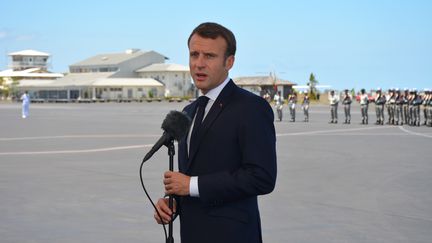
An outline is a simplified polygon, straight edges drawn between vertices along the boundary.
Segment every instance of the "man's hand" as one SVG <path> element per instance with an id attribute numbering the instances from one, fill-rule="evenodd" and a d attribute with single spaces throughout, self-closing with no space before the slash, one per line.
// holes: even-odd
<path id="1" fill-rule="evenodd" d="M 165 186 L 165 194 L 168 195 L 174 195 L 185 196 L 190 194 L 189 190 L 190 182 L 190 177 L 181 173 L 177 172 L 168 171 L 164 173 L 164 178 L 163 182 Z"/>
<path id="2" fill-rule="evenodd" d="M 158 224 L 168 224 L 171 220 L 171 216 L 173 213 L 170 209 L 169 206 L 169 199 L 167 198 L 160 198 L 156 204 L 156 208 L 160 215 L 160 218 L 156 210 L 154 213 L 154 217 Z M 173 204 L 173 209 L 175 213 L 176 210 L 176 202 L 174 199 Z M 161 218 L 162 216 L 162 220 Z"/>

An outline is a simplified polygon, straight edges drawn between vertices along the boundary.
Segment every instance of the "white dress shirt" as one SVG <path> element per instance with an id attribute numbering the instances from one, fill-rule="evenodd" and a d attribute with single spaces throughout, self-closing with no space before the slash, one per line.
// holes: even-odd
<path id="1" fill-rule="evenodd" d="M 202 123 L 203 121 L 204 123 L 205 118 L 212 106 L 223 89 L 227 84 L 230 80 L 230 79 L 228 75 L 224 82 L 209 91 L 205 94 L 209 99 L 209 100 L 205 108 L 205 112 L 204 115 Z M 198 178 L 198 176 L 192 176 L 190 179 L 189 191 L 191 197 L 199 197 Z M 187 140 L 188 148 L 188 154 L 189 152 L 189 148 L 191 133 L 193 129 L 193 126 L 190 128 Z M 191 124 L 194 124 L 195 116 L 194 118 L 194 119 Z M 200 96 L 203 95 L 200 91 Z"/>

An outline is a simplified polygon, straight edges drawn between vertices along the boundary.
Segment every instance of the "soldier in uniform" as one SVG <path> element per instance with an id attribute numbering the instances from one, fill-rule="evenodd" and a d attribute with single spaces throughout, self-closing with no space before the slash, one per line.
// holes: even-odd
<path id="1" fill-rule="evenodd" d="M 413 111 L 414 107 L 413 105 L 414 99 L 414 93 L 415 93 L 414 89 L 411 89 L 409 93 L 408 100 L 408 123 L 411 127 L 414 123 L 414 115 Z"/>
<path id="2" fill-rule="evenodd" d="M 330 105 L 331 117 L 331 121 L 328 123 L 335 123 L 336 125 L 338 118 L 337 109 L 338 107 L 339 99 L 338 95 L 336 95 L 334 90 L 331 90 L 329 94 L 328 98 Z"/>
<path id="3" fill-rule="evenodd" d="M 342 103 L 344 106 L 345 120 L 344 124 L 350 124 L 351 116 L 350 112 L 352 100 L 351 94 L 350 96 L 349 91 L 348 89 L 345 89 Z"/>
<path id="4" fill-rule="evenodd" d="M 290 122 L 295 122 L 296 110 L 297 97 L 295 93 L 293 93 L 289 96 L 288 103 L 291 118 Z"/>
<path id="5" fill-rule="evenodd" d="M 405 124 L 409 124 L 409 108 L 408 103 L 409 95 L 409 91 L 406 87 L 404 90 L 403 101 L 403 112 L 404 122 Z"/>
<path id="6" fill-rule="evenodd" d="M 424 122 L 423 125 L 427 125 L 428 121 L 428 107 L 427 107 L 429 95 L 429 91 L 430 90 L 426 89 L 424 91 L 422 107 L 423 107 Z"/>
<path id="7" fill-rule="evenodd" d="M 387 124 L 394 124 L 394 116 L 395 106 L 394 108 L 395 102 L 395 96 L 394 91 L 393 89 L 389 89 L 386 97 L 386 101 L 385 105 L 388 115 L 388 120 Z"/>
<path id="8" fill-rule="evenodd" d="M 386 102 L 386 98 L 382 93 L 381 89 L 379 87 L 376 92 L 376 95 L 374 100 L 375 104 L 376 118 L 377 116 L 376 124 L 379 125 L 383 125 L 384 123 L 384 106 Z"/>
<path id="9" fill-rule="evenodd" d="M 361 111 L 362 123 L 360 124 L 368 124 L 368 108 L 369 100 L 368 96 L 365 91 L 365 89 L 361 89 L 360 99 L 359 100 Z"/>
<path id="10" fill-rule="evenodd" d="M 404 102 L 404 98 L 399 89 L 396 89 L 395 104 L 395 125 L 403 125 L 404 123 L 404 114 L 403 110 Z"/>
<path id="11" fill-rule="evenodd" d="M 309 97 L 307 93 L 305 93 L 302 104 L 302 108 L 304 113 L 304 122 L 308 122 L 309 120 L 309 107 L 310 101 Z"/>
<path id="12" fill-rule="evenodd" d="M 418 95 L 417 91 L 414 90 L 414 95 L 412 104 L 413 106 L 412 110 L 413 114 L 413 126 L 420 126 L 420 107 L 423 101 L 420 95 Z"/>
<path id="13" fill-rule="evenodd" d="M 429 89 L 428 103 L 427 101 L 428 111 L 428 115 L 429 113 L 428 117 L 429 119 L 426 125 L 430 126 L 431 128 L 432 126 L 432 91 L 430 90 Z"/>

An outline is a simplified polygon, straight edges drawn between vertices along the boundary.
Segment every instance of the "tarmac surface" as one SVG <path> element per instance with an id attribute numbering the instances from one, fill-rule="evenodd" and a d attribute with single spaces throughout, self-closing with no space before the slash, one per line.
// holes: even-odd
<path id="1" fill-rule="evenodd" d="M 162 133 L 160 126 L 169 110 L 181 110 L 187 103 L 152 102 L 148 103 L 114 104 L 31 104 L 29 118 L 21 119 L 20 104 L 0 103 L 0 242 L 38 243 L 63 242 L 165 242 L 162 227 L 154 222 L 152 208 L 144 194 L 139 181 L 139 166 L 143 157 Z M 297 109 L 298 122 L 290 123 L 287 118 L 288 112 L 284 107 L 285 120 L 275 123 L 277 133 L 278 179 L 275 191 L 259 198 L 264 242 L 328 243 L 339 242 L 432 242 L 432 127 L 375 126 L 375 113 L 371 105 L 369 125 L 360 125 L 359 105 L 352 106 L 352 125 L 343 125 L 343 110 L 339 107 L 339 124 L 329 124 L 329 108 L 324 105 L 311 105 L 309 123 L 302 122 L 303 114 Z M 154 201 L 163 194 L 162 173 L 168 169 L 168 157 L 166 148 L 162 148 L 144 166 L 143 179 Z M 175 221 L 175 242 L 180 242 L 178 234 L 179 224 Z"/>

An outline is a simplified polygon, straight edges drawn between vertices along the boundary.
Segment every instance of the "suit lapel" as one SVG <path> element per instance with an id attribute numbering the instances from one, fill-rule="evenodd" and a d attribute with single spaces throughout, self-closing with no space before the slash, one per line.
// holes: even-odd
<path id="1" fill-rule="evenodd" d="M 193 161 L 202 141 L 205 137 L 208 131 L 217 118 L 224 108 L 228 105 L 231 100 L 231 95 L 237 86 L 236 86 L 231 79 L 221 92 L 209 111 L 204 120 L 199 131 L 197 138 L 198 139 L 196 148 L 192 151 L 189 151 L 189 159 L 187 165 L 187 170 L 188 170 Z"/>

